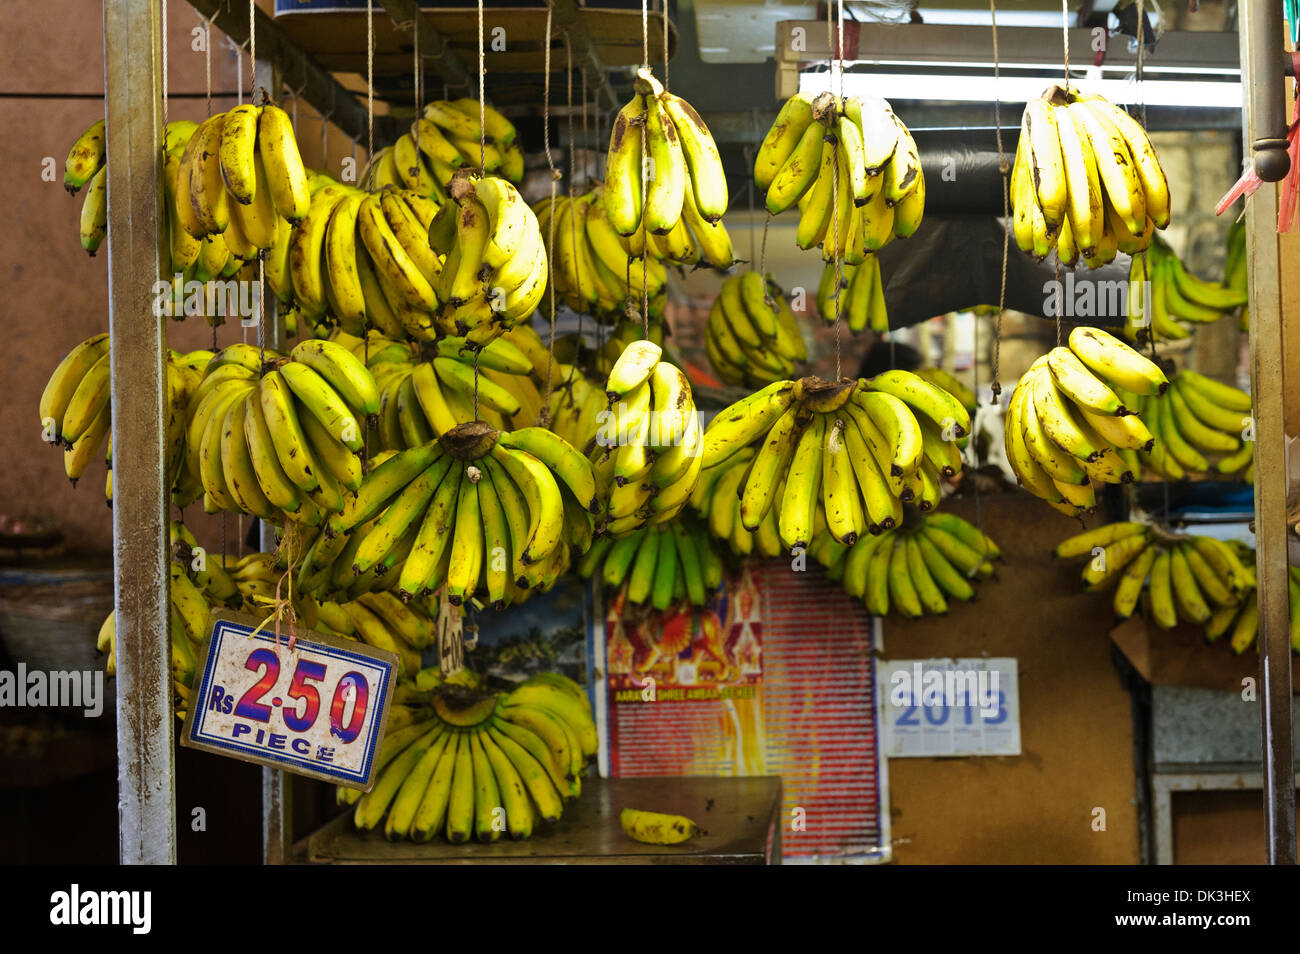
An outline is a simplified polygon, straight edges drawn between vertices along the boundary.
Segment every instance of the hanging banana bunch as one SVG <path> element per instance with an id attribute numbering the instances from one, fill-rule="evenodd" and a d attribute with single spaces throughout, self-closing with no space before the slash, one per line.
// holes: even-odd
<path id="1" fill-rule="evenodd" d="M 994 572 L 993 561 L 1000 559 L 1000 549 L 989 536 L 960 517 L 947 513 L 912 514 L 897 528 L 862 537 L 849 546 L 836 540 L 823 526 L 818 528 L 808 553 L 826 568 L 829 579 L 841 583 L 847 593 L 864 602 L 872 616 L 886 616 L 891 609 L 908 619 L 947 614 L 950 600 L 971 601 L 975 592 L 972 581 L 988 579 Z"/>
<path id="2" fill-rule="evenodd" d="M 621 592 L 627 601 L 634 604 L 648 604 L 663 612 L 687 602 L 695 606 L 705 605 L 721 583 L 724 566 L 702 522 L 684 515 L 662 524 L 644 527 L 617 539 L 609 535 L 599 537 L 576 567 L 584 578 L 598 578 L 606 587 Z"/>
<path id="3" fill-rule="evenodd" d="M 323 180 L 311 196 L 305 219 L 267 255 L 267 282 L 280 300 L 292 299 L 301 317 L 313 325 L 336 325 L 353 336 L 362 336 L 369 325 L 391 338 L 430 341 L 437 335 L 433 317 L 438 305 L 432 286 L 441 272 L 442 260 L 429 243 L 429 228 L 440 207 L 413 190 L 388 190 L 374 195 L 344 184 Z"/>
<path id="4" fill-rule="evenodd" d="M 1159 367 L 1120 340 L 1099 329 L 1077 326 L 1069 335 L 1069 347 L 1058 347 L 1034 362 L 1013 391 L 1007 411 L 1006 444 L 1009 461 L 1022 486 L 1067 516 L 1094 510 L 1096 505 L 1095 484 L 1132 482 L 1141 472 L 1132 451 L 1151 452 L 1155 439 L 1148 423 L 1139 414 L 1134 397 L 1162 394 L 1170 384 Z"/>
<path id="5" fill-rule="evenodd" d="M 914 139 L 886 101 L 877 97 L 849 97 L 838 101 L 830 92 L 811 98 L 801 92 L 786 102 L 759 148 L 755 165 L 755 184 L 766 193 L 767 210 L 775 215 L 797 205 L 800 216 L 796 236 L 798 246 L 807 250 L 820 244 L 827 262 L 839 257 L 848 265 L 861 265 L 869 255 L 896 238 L 909 238 L 919 226 L 924 213 L 925 181 Z"/>
<path id="6" fill-rule="evenodd" d="M 1029 101 L 1022 118 L 1021 134 L 1009 185 L 1014 238 L 1020 249 L 1041 260 L 1055 249 L 1062 264 L 1073 267 L 1080 257 L 1092 268 L 1113 261 L 1118 251 L 1134 256 L 1148 248 L 1154 229 L 1163 229 L 1169 224 L 1171 207 L 1168 183 L 1145 130 L 1123 110 L 1099 96 L 1052 86 L 1040 98 Z"/>
<path id="7" fill-rule="evenodd" d="M 966 409 L 968 413 L 973 416 L 976 410 L 977 400 L 975 393 L 950 372 L 942 368 L 934 367 L 924 367 L 916 370 L 915 374 L 953 395 Z"/>
<path id="8" fill-rule="evenodd" d="M 620 110 L 611 132 L 603 194 L 604 213 L 618 235 L 633 238 L 629 253 L 640 258 L 648 241 L 665 252 L 664 259 L 685 263 L 692 253 L 686 251 L 689 241 L 712 266 L 724 269 L 732 264 L 731 244 L 720 222 L 729 202 L 727 183 L 716 144 L 705 123 L 686 101 L 666 91 L 648 69 L 638 69 L 633 98 Z M 691 234 L 682 235 L 683 222 Z"/>
<path id="9" fill-rule="evenodd" d="M 536 427 L 501 433 L 480 421 L 458 425 L 431 442 L 387 456 L 368 474 L 340 512 L 329 517 L 325 529 L 304 557 L 303 589 L 314 594 L 324 575 L 336 586 L 350 583 L 349 593 L 363 574 L 377 573 L 378 589 L 394 589 L 404 601 L 443 588 L 453 606 L 472 600 L 498 608 L 523 598 L 525 590 L 549 588 L 569 564 L 575 530 L 565 525 L 585 521 L 589 536 L 596 499 L 594 476 L 587 460 L 554 433 Z"/>
<path id="10" fill-rule="evenodd" d="M 262 106 L 244 104 L 202 121 L 187 140 L 176 169 L 175 192 L 178 225 L 196 240 L 220 235 L 231 255 L 247 262 L 275 245 L 279 217 L 296 226 L 307 214 L 312 197 L 289 115 L 273 103 Z"/>
<path id="11" fill-rule="evenodd" d="M 438 328 L 442 334 L 465 338 L 471 348 L 482 347 L 520 321 L 529 318 L 541 302 L 547 286 L 549 269 L 547 255 L 536 217 L 513 185 L 503 178 L 466 173 L 455 176 L 450 188 L 450 201 L 444 204 L 428 227 L 429 243 L 445 260 L 431 293 L 436 292 Z"/>
<path id="12" fill-rule="evenodd" d="M 1136 343 L 1145 344 L 1153 337 L 1157 341 L 1184 339 L 1191 334 L 1194 326 L 1215 322 L 1245 305 L 1247 297 L 1244 287 L 1235 288 L 1206 281 L 1190 274 L 1170 247 L 1157 235 L 1145 257 L 1136 257 L 1131 261 L 1128 308 L 1125 336 Z"/>
<path id="13" fill-rule="evenodd" d="M 298 344 L 286 357 L 267 351 L 265 367 L 259 348 L 237 342 L 214 356 L 189 401 L 185 464 L 189 478 L 202 487 L 204 510 L 250 513 L 278 526 L 287 520 L 317 527 L 327 515 L 344 510 L 345 491 L 355 492 L 361 485 L 364 439 L 367 422 L 379 413 L 379 393 L 371 372 L 346 347 L 327 340 L 311 339 Z"/>
<path id="14" fill-rule="evenodd" d="M 607 409 L 596 418 L 595 446 L 591 452 L 598 490 L 598 522 L 605 532 L 617 538 L 649 524 L 656 525 L 669 521 L 684 508 L 700 474 L 702 429 L 687 375 L 662 357 L 662 348 L 645 339 L 629 344 L 610 370 L 603 389 L 608 398 Z"/>
<path id="15" fill-rule="evenodd" d="M 557 196 L 553 203 L 548 196 L 533 206 L 545 241 L 550 241 L 553 229 L 556 299 L 578 313 L 591 315 L 604 323 L 613 323 L 625 314 L 630 302 L 640 303 L 644 292 L 651 315 L 662 315 L 665 304 L 666 269 L 654 254 L 643 256 L 628 240 L 618 234 L 606 218 L 603 201 L 605 187 L 599 188 L 580 197 Z M 540 304 L 549 309 L 550 298 L 547 294 Z"/>
<path id="16" fill-rule="evenodd" d="M 705 348 L 712 366 L 724 382 L 734 385 L 760 386 L 789 378 L 797 366 L 807 360 L 807 350 L 796 319 L 787 302 L 784 293 L 769 276 L 765 277 L 756 272 L 749 271 L 726 278 L 715 300 L 705 327 Z"/>
<path id="17" fill-rule="evenodd" d="M 878 258 L 871 254 L 860 264 L 841 263 L 839 267 L 840 280 L 839 309 L 850 331 L 856 333 L 868 328 L 882 335 L 890 330 L 884 295 L 884 288 Z M 818 313 L 829 325 L 836 322 L 836 296 L 837 264 L 832 260 L 825 265 L 817 296 Z"/>
<path id="18" fill-rule="evenodd" d="M 1253 485 L 1254 471 L 1253 452 L 1254 440 L 1251 398 L 1247 393 L 1189 370 L 1179 372 L 1166 393 L 1142 398 L 1126 395 L 1124 400 L 1132 401 L 1153 435 L 1151 450 L 1136 452 L 1141 465 L 1167 481 L 1180 481 L 1190 475 L 1214 472 L 1227 476 L 1237 475 Z"/>
<path id="19" fill-rule="evenodd" d="M 667 323 L 661 314 L 655 314 L 652 302 L 651 314 L 647 322 L 625 315 L 620 318 L 608 332 L 603 332 L 599 337 L 604 339 L 596 350 L 584 350 L 580 339 L 575 335 L 572 340 L 575 347 L 569 356 L 573 360 L 581 363 L 587 372 L 604 379 L 627 346 L 637 340 L 647 340 L 664 349 L 667 335 Z M 564 336 L 557 340 L 557 350 L 570 344 Z"/>
<path id="20" fill-rule="evenodd" d="M 198 654 L 206 637 L 209 613 L 213 607 L 238 608 L 244 605 L 244 598 L 235 579 L 216 560 L 194 561 L 193 555 L 198 543 L 185 525 L 172 521 L 169 528 L 172 554 L 169 564 L 169 587 L 172 640 L 170 662 L 175 704 L 179 716 L 183 717 L 193 679 Z M 97 633 L 97 650 L 106 655 L 105 670 L 110 675 L 115 674 L 115 613 L 109 613 Z M 202 569 L 194 569 L 197 562 Z"/>
<path id="21" fill-rule="evenodd" d="M 80 135 L 70 150 L 65 161 L 64 185 L 70 194 L 76 195 L 83 187 L 87 188 L 80 215 L 80 236 L 83 249 L 93 256 L 101 245 L 107 233 L 107 158 L 105 144 L 105 122 L 99 119 Z M 178 232 L 175 191 L 171 182 L 182 152 L 198 124 L 188 121 L 175 121 L 166 125 L 164 151 L 165 183 L 168 187 L 164 195 L 164 208 L 167 215 L 167 226 L 158 238 L 164 250 L 163 260 L 171 262 L 173 274 L 185 272 L 196 260 L 198 243 L 192 237 Z"/>
<path id="22" fill-rule="evenodd" d="M 1222 286 L 1238 294 L 1243 302 L 1239 315 L 1239 330 L 1249 331 L 1248 278 L 1248 265 L 1246 251 L 1244 218 L 1233 222 L 1228 231 L 1227 238 L 1227 253 Z"/>
<path id="23" fill-rule="evenodd" d="M 405 342 L 396 342 L 371 332 L 367 340 L 335 337 L 361 359 L 369 348 L 368 364 L 380 392 L 379 435 L 381 448 L 399 450 L 429 442 L 457 425 L 475 420 L 476 370 L 479 418 L 501 431 L 535 425 L 542 411 L 543 398 L 532 378 L 533 366 L 526 355 L 505 337 L 496 339 L 474 354 L 461 338 L 439 338 L 432 356 L 424 360 L 414 346 Z"/>
<path id="24" fill-rule="evenodd" d="M 1150 619 L 1161 629 L 1174 629 L 1180 620 L 1202 626 L 1208 643 L 1230 633 L 1230 647 L 1238 655 L 1256 643 L 1258 619 L 1253 550 L 1243 544 L 1202 535 L 1178 534 L 1147 524 L 1121 521 L 1075 535 L 1059 543 L 1054 554 L 1061 559 L 1083 558 L 1089 561 L 1081 576 L 1089 593 L 1115 587 L 1113 606 L 1117 619 L 1128 619 L 1142 603 Z M 1288 578 L 1292 650 L 1300 650 L 1300 575 L 1292 566 Z"/>
<path id="25" fill-rule="evenodd" d="M 171 630 L 170 669 L 173 691 L 173 700 L 178 716 L 183 717 L 193 681 L 198 655 L 205 637 L 208 614 L 214 602 L 190 580 L 183 565 L 173 559 L 170 563 L 170 602 Z M 110 612 L 99 629 L 96 641 L 97 650 L 106 655 L 105 670 L 110 676 L 116 673 L 115 613 Z"/>
<path id="26" fill-rule="evenodd" d="M 1222 636 L 1230 633 L 1230 647 L 1234 653 L 1241 654 L 1253 646 L 1258 650 L 1258 634 L 1259 612 L 1257 590 L 1252 587 L 1236 606 L 1230 605 L 1217 608 L 1205 626 L 1205 635 L 1207 642 L 1213 642 Z M 1300 568 L 1291 565 L 1288 569 L 1288 595 L 1290 647 L 1293 654 L 1300 651 Z M 1242 563 L 1248 566 L 1253 565 L 1255 554 L 1254 550 L 1236 541 L 1230 541 L 1229 545 L 1234 549 Z"/>
<path id="27" fill-rule="evenodd" d="M 369 191 L 379 191 L 388 187 L 411 190 L 442 203 L 446 201 L 451 181 L 459 168 L 478 169 L 485 174 L 500 176 L 518 187 L 523 181 L 525 165 L 514 125 L 492 106 L 482 106 L 484 126 L 480 126 L 480 104 L 477 99 L 463 98 L 452 101 L 438 100 L 425 105 L 424 116 L 412 123 L 409 132 L 400 137 L 394 145 L 377 151 L 360 176 L 360 184 Z"/>
<path id="28" fill-rule="evenodd" d="M 357 829 L 372 830 L 382 823 L 387 839 L 427 842 L 440 832 L 450 843 L 495 842 L 504 834 L 516 840 L 530 837 L 541 822 L 554 823 L 561 819 L 565 802 L 581 794 L 581 777 L 600 746 L 586 693 L 575 682 L 555 672 L 535 675 L 510 693 L 489 692 L 449 681 L 422 699 L 413 696 L 410 722 L 394 729 L 392 724 L 377 755 L 374 788 L 363 794 L 351 789 L 338 789 L 340 804 L 356 804 L 352 819 Z"/>
<path id="29" fill-rule="evenodd" d="M 80 236 L 83 249 L 93 256 L 102 242 L 107 230 L 107 201 L 105 120 L 95 122 L 79 136 L 70 149 L 65 161 L 64 185 L 70 195 L 75 195 L 84 185 L 89 187 L 83 201 L 80 218 Z"/>
<path id="30" fill-rule="evenodd" d="M 754 447 L 745 447 L 719 464 L 703 470 L 691 496 L 691 505 L 699 514 L 712 537 L 726 543 L 734 555 L 742 559 L 754 554 L 767 558 L 779 557 L 785 553 L 777 526 L 778 508 L 772 506 L 757 527 L 752 531 L 746 527 L 741 515 L 742 500 L 741 496 L 742 482 L 748 476 L 749 466 L 757 453 Z M 775 499 L 784 499 L 784 479 L 780 479 L 774 493 Z M 820 519 L 824 525 L 824 513 Z M 823 511 L 819 502 L 818 511 Z"/>
<path id="31" fill-rule="evenodd" d="M 775 512 L 777 536 L 783 548 L 807 548 L 811 543 L 819 505 L 824 509 L 827 528 L 836 540 L 850 545 L 865 533 L 888 529 L 902 522 L 902 502 L 915 502 L 923 511 L 935 508 L 941 497 L 941 480 L 958 472 L 962 459 L 954 441 L 970 432 L 970 417 L 958 398 L 910 372 L 892 370 L 868 379 L 827 382 L 815 377 L 775 382 L 717 414 L 705 433 L 702 465 L 706 472 L 753 448 L 754 457 L 733 489 L 720 485 L 713 495 L 740 493 L 740 522 L 747 531 L 760 531 L 770 512 Z"/>
<path id="32" fill-rule="evenodd" d="M 79 344 L 66 355 L 53 372 L 41 396 L 39 410 L 43 436 L 47 443 L 64 448 L 65 473 L 75 486 L 95 458 L 108 446 L 106 458 L 109 474 L 106 496 L 111 507 L 111 372 L 108 334 L 98 334 Z M 195 498 L 188 492 L 182 466 L 186 450 L 186 409 L 203 376 L 211 351 L 200 351 L 184 354 L 171 351 L 166 361 L 166 440 L 168 485 L 173 488 L 174 501 L 181 507 Z"/>
<path id="33" fill-rule="evenodd" d="M 317 528 L 295 523 L 300 537 L 301 558 L 295 565 L 295 587 L 304 599 L 314 600 L 320 616 L 333 630 L 345 633 L 350 629 L 341 606 L 368 595 L 395 591 L 415 539 L 415 531 L 410 529 L 394 541 L 381 529 L 376 533 L 377 518 L 372 518 L 347 531 L 334 529 L 337 522 L 323 521 Z M 431 457 L 429 448 L 411 448 L 400 456 L 394 451 L 381 451 L 371 459 L 372 473 L 386 466 L 385 480 L 392 482 L 415 479 Z M 374 627 L 365 625 L 364 619 L 356 635 L 364 641 L 380 646 L 382 638 Z M 361 573 L 353 569 L 365 547 Z M 286 539 L 293 530 L 286 524 Z M 408 604 L 423 597 L 411 597 Z"/>
<path id="34" fill-rule="evenodd" d="M 596 436 L 601 423 L 608 418 L 609 399 L 604 390 L 604 381 L 591 378 L 578 366 L 556 362 L 552 371 L 553 383 L 549 407 L 551 430 L 584 453 L 591 454 L 596 448 Z"/>

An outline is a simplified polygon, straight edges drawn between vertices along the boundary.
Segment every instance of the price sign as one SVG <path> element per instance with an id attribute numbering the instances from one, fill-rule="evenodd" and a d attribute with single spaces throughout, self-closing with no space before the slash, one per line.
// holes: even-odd
<path id="1" fill-rule="evenodd" d="M 181 738 L 181 744 L 363 790 L 369 790 L 375 755 L 381 742 L 398 665 L 398 655 L 363 644 L 314 632 L 298 636 L 291 649 L 285 636 L 277 637 L 273 628 L 256 632 L 260 620 L 241 614 L 214 611 Z"/>

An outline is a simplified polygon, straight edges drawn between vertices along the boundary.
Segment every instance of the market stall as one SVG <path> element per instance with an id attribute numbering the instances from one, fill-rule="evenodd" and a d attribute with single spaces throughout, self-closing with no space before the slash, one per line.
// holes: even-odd
<path id="1" fill-rule="evenodd" d="M 1298 354 L 1286 279 L 1297 174 L 1287 121 L 1292 62 L 1278 5 L 1037 4 L 1004 13 L 997 4 L 818 4 L 793 12 L 744 3 L 519 2 L 103 0 L 104 117 L 64 130 L 64 215 L 40 224 L 51 243 L 75 229 L 105 280 L 91 334 L 30 342 L 43 435 L 79 496 L 40 485 L 49 468 L 18 475 L 51 499 L 14 505 L 49 525 L 13 538 L 15 571 L 0 576 L 2 659 L 53 672 L 65 659 L 21 638 L 57 616 L 115 694 L 121 862 L 183 861 L 182 763 L 260 777 L 262 859 L 267 863 L 1162 863 L 1214 854 L 1178 791 L 1260 789 L 1269 862 L 1296 861 L 1291 649 L 1300 642 L 1300 584 L 1286 460 Z M 93 496 L 102 472 L 112 525 L 69 514 L 70 560 L 48 528 Z M 1179 732 L 1180 712 L 1223 712 L 1232 693 L 1257 707 L 1209 732 Z M 112 612 L 104 619 L 109 565 L 85 555 L 111 540 Z"/>

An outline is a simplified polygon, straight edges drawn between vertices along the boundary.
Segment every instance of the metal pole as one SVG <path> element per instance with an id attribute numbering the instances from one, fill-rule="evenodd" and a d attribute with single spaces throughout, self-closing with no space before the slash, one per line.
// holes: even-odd
<path id="1" fill-rule="evenodd" d="M 161 274 L 159 252 L 161 173 L 161 58 L 159 0 L 103 0 L 108 174 L 109 323 L 111 351 L 112 429 L 115 462 L 113 515 L 117 674 L 120 858 L 123 864 L 175 864 L 176 858 L 172 680 L 170 670 L 170 620 L 164 394 L 165 320 L 152 309 L 154 283 Z"/>
<path id="2" fill-rule="evenodd" d="M 262 771 L 262 799 L 263 863 L 271 865 L 288 863 L 291 857 L 293 828 L 292 819 L 292 775 L 265 766 Z M 263 338 L 266 350 L 283 350 L 285 333 L 275 296 L 265 296 Z M 272 98 L 278 101 L 283 79 L 278 63 L 272 58 L 259 55 L 255 63 L 254 93 L 258 87 L 265 88 Z M 260 526 L 260 548 L 266 552 L 273 552 L 277 544 L 274 527 L 262 522 Z M 259 54 L 265 48 L 262 44 L 263 29 L 259 27 L 257 37 Z"/>
<path id="3" fill-rule="evenodd" d="M 1297 857 L 1294 763 L 1292 744 L 1292 688 L 1289 638 L 1285 508 L 1287 487 L 1283 406 L 1283 348 L 1279 248 L 1276 226 L 1278 205 L 1275 182 L 1287 174 L 1286 154 L 1276 149 L 1279 139 L 1285 147 L 1286 122 L 1281 78 L 1272 67 L 1280 56 L 1283 28 L 1279 3 L 1262 2 L 1238 4 L 1244 108 L 1243 142 L 1254 150 L 1255 167 L 1267 183 L 1246 200 L 1246 234 L 1249 274 L 1250 338 L 1254 424 L 1256 565 L 1259 630 L 1264 799 L 1268 859 L 1271 864 L 1295 864 Z"/>

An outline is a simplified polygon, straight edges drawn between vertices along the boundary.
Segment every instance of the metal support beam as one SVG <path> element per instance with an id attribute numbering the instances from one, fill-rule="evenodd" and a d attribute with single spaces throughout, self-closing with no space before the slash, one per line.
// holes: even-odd
<path id="1" fill-rule="evenodd" d="M 165 319 L 154 312 L 152 287 L 161 273 L 157 238 L 161 224 L 161 49 L 159 0 L 103 0 L 104 22 L 108 199 L 109 319 L 111 353 L 112 437 L 115 458 L 113 519 L 117 674 L 120 859 L 123 864 L 175 864 L 176 858 L 174 755 L 167 506 L 169 498 L 165 464 Z"/>
<path id="2" fill-rule="evenodd" d="M 595 103 L 599 109 L 601 93 L 609 100 L 609 108 L 617 111 L 622 105 L 609 81 L 608 72 L 596 51 L 595 45 L 583 19 L 582 12 L 574 0 L 552 0 L 553 18 L 553 28 L 556 32 L 567 31 L 574 58 L 582 74 L 586 77 L 588 86 L 596 91 Z M 552 67 L 556 65 L 557 59 L 552 55 Z"/>
<path id="3" fill-rule="evenodd" d="M 476 79 L 470 72 L 451 48 L 447 39 L 436 27 L 433 20 L 421 10 L 416 0 L 378 0 L 395 24 L 402 28 L 409 29 L 409 25 L 419 19 L 419 46 L 421 55 L 430 62 L 434 70 L 448 86 L 448 90 L 477 98 L 478 86 Z"/>
<path id="4" fill-rule="evenodd" d="M 1257 598 L 1259 606 L 1260 692 L 1263 741 L 1264 800 L 1268 861 L 1273 864 L 1295 864 L 1297 855 L 1292 722 L 1285 509 L 1287 485 L 1283 404 L 1283 348 L 1279 246 L 1276 226 L 1278 207 L 1277 187 L 1268 181 L 1246 201 L 1252 395 L 1255 430 L 1255 515 Z M 1266 57 L 1282 36 L 1281 10 L 1276 3 L 1243 3 L 1238 6 L 1244 99 L 1243 135 L 1245 144 L 1285 136 L 1282 81 Z"/>
<path id="5" fill-rule="evenodd" d="M 292 775 L 264 766 L 262 776 L 263 861 L 266 864 L 284 864 L 290 862 L 292 842 Z M 267 349 L 282 350 L 284 342 L 283 326 L 277 300 L 263 288 L 261 300 L 264 304 L 263 321 L 260 331 L 260 339 Z M 262 58 L 262 49 L 259 44 L 255 69 L 256 85 L 266 88 L 274 96 L 283 83 L 277 61 Z M 265 552 L 273 552 L 277 544 L 274 527 L 262 522 L 260 526 L 260 549 Z"/>
<path id="6" fill-rule="evenodd" d="M 255 14 L 257 51 L 259 59 L 264 56 L 278 67 L 285 83 L 300 94 L 301 99 L 310 104 L 348 137 L 365 144 L 368 129 L 366 108 L 354 95 L 294 42 L 260 7 Z M 238 5 L 232 10 L 224 0 L 189 0 L 192 6 L 241 46 L 250 39 L 247 5 Z M 377 145 L 394 140 L 402 132 L 400 120 L 376 116 L 375 123 Z"/>

